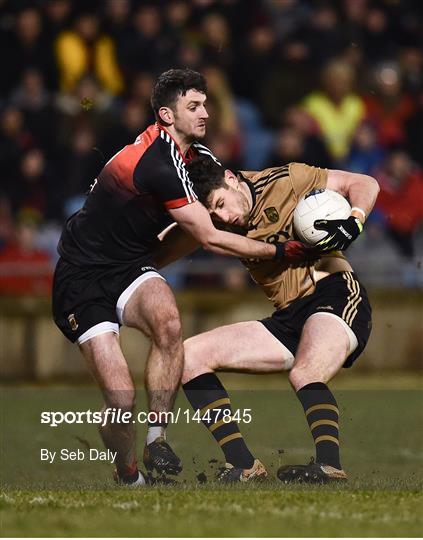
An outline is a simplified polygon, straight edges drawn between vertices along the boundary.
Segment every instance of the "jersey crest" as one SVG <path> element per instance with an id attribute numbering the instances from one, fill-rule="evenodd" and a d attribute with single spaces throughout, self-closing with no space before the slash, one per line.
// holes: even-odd
<path id="1" fill-rule="evenodd" d="M 279 214 L 276 208 L 274 207 L 269 207 L 265 209 L 264 212 L 266 216 L 271 223 L 275 223 L 278 222 L 279 218 Z"/>

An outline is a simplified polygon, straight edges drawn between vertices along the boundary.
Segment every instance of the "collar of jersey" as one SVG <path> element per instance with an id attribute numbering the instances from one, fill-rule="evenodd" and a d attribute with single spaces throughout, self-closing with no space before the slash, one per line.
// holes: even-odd
<path id="1" fill-rule="evenodd" d="M 159 130 L 163 130 L 172 140 L 179 154 L 184 162 L 185 163 L 189 163 L 187 162 L 191 159 L 188 155 L 191 149 L 192 143 L 190 146 L 187 151 L 187 155 L 183 155 L 178 144 L 172 136 L 168 131 L 167 129 L 157 122 L 156 123 L 156 124 Z"/>
<path id="2" fill-rule="evenodd" d="M 237 175 L 241 180 L 242 181 L 246 183 L 251 193 L 252 197 L 252 206 L 251 213 L 256 203 L 257 196 L 255 191 L 254 184 L 239 171 L 238 170 Z"/>
<path id="3" fill-rule="evenodd" d="M 242 181 L 246 183 L 250 191 L 252 198 L 252 206 L 249 218 L 249 224 L 251 221 L 251 216 L 253 215 L 257 197 L 254 186 L 254 184 L 239 171 L 238 170 L 237 175 L 241 180 Z"/>

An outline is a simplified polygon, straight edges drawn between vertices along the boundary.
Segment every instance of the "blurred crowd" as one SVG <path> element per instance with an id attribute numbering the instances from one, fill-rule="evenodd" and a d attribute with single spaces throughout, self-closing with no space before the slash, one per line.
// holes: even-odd
<path id="1" fill-rule="evenodd" d="M 206 143 L 229 168 L 254 170 L 295 161 L 375 175 L 382 189 L 376 207 L 358 243 L 366 250 L 371 245 L 385 243 L 392 256 L 389 264 L 418 266 L 416 244 L 423 217 L 423 20 L 420 0 L 152 0 L 37 0 L 0 0 L 0 40 L 3 53 L 0 83 L 0 293 L 45 294 L 50 288 L 51 269 L 56 259 L 56 245 L 64 220 L 82 206 L 88 187 L 109 158 L 155 120 L 148 101 L 156 75 L 172 67 L 192 67 L 207 76 L 209 121 Z M 247 281 L 231 265 L 222 273 L 210 273 L 210 260 L 198 255 L 190 266 L 180 265 L 171 276 L 175 285 L 224 284 L 242 288 Z M 408 284 L 415 286 L 418 278 L 407 273 Z"/>

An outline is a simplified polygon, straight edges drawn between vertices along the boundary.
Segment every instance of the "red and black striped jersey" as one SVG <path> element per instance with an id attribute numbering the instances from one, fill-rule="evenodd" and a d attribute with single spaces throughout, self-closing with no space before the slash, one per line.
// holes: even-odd
<path id="1" fill-rule="evenodd" d="M 167 210 L 181 207 L 197 200 L 192 183 L 189 178 L 185 165 L 199 153 L 214 157 L 206 147 L 196 142 L 192 144 L 185 156 L 181 152 L 177 144 L 165 128 L 156 123 L 139 135 L 133 144 L 125 146 L 106 163 L 93 185 L 83 207 L 68 219 L 59 242 L 58 251 L 62 258 L 78 266 L 119 264 L 123 262 L 135 262 L 142 259 L 151 252 L 158 235 L 172 220 Z"/>

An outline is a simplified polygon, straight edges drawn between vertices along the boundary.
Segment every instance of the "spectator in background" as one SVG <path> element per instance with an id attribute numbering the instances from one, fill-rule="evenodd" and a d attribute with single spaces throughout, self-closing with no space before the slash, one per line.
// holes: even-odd
<path id="1" fill-rule="evenodd" d="M 12 210 L 9 198 L 8 198 L 0 194 L 0 254 L 5 246 L 9 244 L 13 237 L 14 227 Z"/>
<path id="2" fill-rule="evenodd" d="M 233 67 L 230 72 L 231 82 L 233 89 L 237 96 L 245 98 L 251 102 L 262 107 L 266 106 L 268 94 L 274 86 L 274 82 L 267 82 L 275 70 L 276 38 L 276 33 L 271 25 L 262 23 L 252 28 L 238 43 L 234 43 L 237 61 L 233 63 Z M 259 83 L 265 81 L 265 85 Z M 277 102 L 278 107 L 280 102 Z"/>
<path id="3" fill-rule="evenodd" d="M 391 62 L 378 65 L 373 73 L 374 83 L 374 92 L 365 96 L 366 116 L 366 120 L 372 123 L 377 132 L 378 141 L 380 145 L 386 148 L 402 144 L 404 143 L 406 135 L 405 126 L 406 122 L 411 118 L 416 108 L 415 102 L 411 96 L 403 92 L 400 73 L 398 64 Z"/>
<path id="4" fill-rule="evenodd" d="M 310 7 L 300 0 L 286 0 L 282 2 L 276 2 L 273 0 L 264 0 L 263 4 L 265 5 L 268 17 L 267 21 L 271 21 L 273 28 L 280 39 L 284 40 L 296 33 L 305 27 L 310 17 Z"/>
<path id="5" fill-rule="evenodd" d="M 41 219 L 51 217 L 50 211 L 54 211 L 49 202 L 49 197 L 54 194 L 49 192 L 49 184 L 47 174 L 47 167 L 44 154 L 40 148 L 32 148 L 25 153 L 22 157 L 19 166 L 19 175 L 14 184 L 13 192 L 11 195 L 12 206 L 15 212 L 29 209 L 37 214 Z"/>
<path id="6" fill-rule="evenodd" d="M 200 36 L 201 42 L 203 59 L 206 64 L 214 65 L 226 70 L 230 69 L 234 60 L 231 39 L 231 31 L 225 18 L 218 13 L 211 13 L 206 15 L 202 18 Z"/>
<path id="7" fill-rule="evenodd" d="M 146 110 L 147 117 L 150 124 L 155 122 L 155 118 L 151 111 L 150 100 L 154 82 L 154 78 L 150 72 L 137 72 L 129 85 L 126 93 L 123 99 L 123 104 L 127 101 L 135 101 Z"/>
<path id="8" fill-rule="evenodd" d="M 100 140 L 99 148 L 104 156 L 106 161 L 111 158 L 114 154 L 124 146 L 133 142 L 136 138 L 147 126 L 151 124 L 150 117 L 150 112 L 146 110 L 146 106 L 142 104 L 139 100 L 133 99 L 129 99 L 124 103 L 120 114 L 119 121 L 114 127 L 106 132 Z"/>
<path id="9" fill-rule="evenodd" d="M 60 32 L 64 31 L 68 24 L 71 15 L 72 7 L 71 0 L 47 0 L 41 4 L 45 18 L 45 29 L 51 39 L 55 39 L 59 34 Z"/>
<path id="10" fill-rule="evenodd" d="M 19 12 L 16 17 L 12 32 L 8 35 L 4 35 L 4 53 L 2 59 L 2 73 L 0 85 L 2 92 L 9 93 L 20 78 L 22 70 L 29 67 L 32 67 L 42 72 L 47 85 L 49 89 L 53 89 L 57 88 L 57 67 L 52 48 L 50 37 L 43 29 L 41 14 L 35 7 L 28 7 Z"/>
<path id="11" fill-rule="evenodd" d="M 315 70 L 311 67 L 310 51 L 301 34 L 291 37 L 280 45 L 269 58 L 269 64 L 271 68 L 268 77 L 264 71 L 264 82 L 259 89 L 260 95 L 259 102 L 267 124 L 273 127 L 278 127 L 279 120 L 286 109 L 295 105 L 314 89 Z M 275 63 L 275 52 L 280 60 Z M 248 68 L 248 62 L 245 67 Z"/>
<path id="12" fill-rule="evenodd" d="M 386 154 L 380 145 L 379 145 L 374 127 L 368 123 L 362 123 L 358 128 L 354 137 L 352 146 L 350 152 L 345 161 L 345 169 L 349 171 L 369 175 L 373 175 L 375 170 L 380 164 Z"/>
<path id="13" fill-rule="evenodd" d="M 235 112 L 234 99 L 227 80 L 223 71 L 216 67 L 209 66 L 203 69 L 202 73 L 205 77 L 207 81 L 207 106 L 209 113 L 209 118 L 207 126 L 207 135 L 206 142 L 212 151 L 216 153 L 217 157 L 222 160 L 227 159 L 226 163 L 238 163 L 241 142 L 239 128 Z"/>
<path id="14" fill-rule="evenodd" d="M 56 127 L 58 118 L 57 113 L 51 102 L 51 96 L 45 86 L 43 76 L 41 72 L 34 68 L 29 68 L 22 72 L 20 83 L 15 89 L 11 95 L 10 102 L 23 112 L 26 126 L 33 136 L 37 145 L 41 146 L 47 155 L 53 157 L 58 148 L 56 144 L 57 138 Z"/>
<path id="15" fill-rule="evenodd" d="M 301 30 L 310 53 L 312 65 L 318 67 L 323 66 L 334 57 L 334 50 L 338 54 L 342 53 L 348 43 L 344 34 L 340 18 L 334 5 L 329 2 L 319 2 L 314 8 L 313 12 L 308 21 L 307 26 L 302 28 Z"/>
<path id="16" fill-rule="evenodd" d="M 78 83 L 71 94 L 61 94 L 57 97 L 56 106 L 61 114 L 59 123 L 57 127 L 57 134 L 59 142 L 62 148 L 66 148 L 70 141 L 76 128 L 81 124 L 90 124 L 96 132 L 96 138 L 109 130 L 114 125 L 113 108 L 113 101 L 112 96 L 105 91 L 101 89 L 96 80 L 91 75 L 85 75 Z"/>
<path id="17" fill-rule="evenodd" d="M 406 145 L 412 159 L 423 168 L 423 94 L 423 90 L 418 97 L 417 102 L 417 108 L 415 113 L 409 119 L 406 125 L 407 142 Z"/>
<path id="18" fill-rule="evenodd" d="M 110 36 L 115 40 L 116 44 L 123 38 L 129 29 L 131 12 L 131 5 L 129 0 L 106 0 L 104 3 L 104 23 L 105 29 Z M 120 60 L 119 54 L 118 59 Z"/>
<path id="19" fill-rule="evenodd" d="M 64 155 L 64 163 L 62 180 L 63 186 L 62 191 L 64 198 L 64 213 L 67 218 L 82 207 L 90 186 L 93 182 L 104 164 L 103 156 L 95 149 L 96 143 L 96 139 L 93 127 L 88 124 L 80 124 L 73 133 L 68 146 Z"/>
<path id="20" fill-rule="evenodd" d="M 354 83 L 354 70 L 339 58 L 330 62 L 322 70 L 322 90 L 314 91 L 305 98 L 303 105 L 305 111 L 315 120 L 318 130 L 321 134 L 335 163 L 339 163 L 345 158 L 349 151 L 353 137 L 358 126 L 364 117 L 364 105 L 362 99 L 353 91 Z"/>
<path id="21" fill-rule="evenodd" d="M 153 74 L 158 73 L 165 69 L 174 65 L 177 51 L 173 49 L 173 42 L 171 38 L 164 30 L 162 25 L 162 21 L 158 7 L 153 3 L 148 3 L 138 7 L 132 17 L 132 25 L 126 37 L 122 37 L 122 43 L 119 43 L 118 47 L 121 52 L 120 59 L 124 73 L 129 79 L 139 72 L 149 72 Z"/>
<path id="22" fill-rule="evenodd" d="M 20 215 L 14 236 L 0 253 L 0 294 L 17 296 L 38 295 L 47 296 L 51 293 L 53 269 L 49 254 L 43 250 L 37 248 L 37 235 L 38 225 L 36 216 L 29 212 Z"/>
<path id="23" fill-rule="evenodd" d="M 31 147 L 34 143 L 34 138 L 24 124 L 24 116 L 20 110 L 12 106 L 8 106 L 2 113 L 0 119 L 0 155 L 1 187 L 3 192 L 12 202 L 13 194 L 16 190 L 16 182 L 18 178 L 18 174 L 19 162 L 23 153 Z"/>
<path id="24" fill-rule="evenodd" d="M 116 58 L 122 74 L 125 79 L 127 79 L 129 75 L 125 68 L 127 61 L 125 57 L 125 49 L 124 45 L 128 35 L 131 30 L 131 5 L 129 0 L 107 0 L 103 2 L 104 6 L 104 29 L 107 35 L 109 35 L 114 42 L 116 54 Z"/>
<path id="25" fill-rule="evenodd" d="M 273 152 L 269 159 L 269 165 L 274 166 L 279 166 L 286 163 L 293 162 L 314 163 L 316 166 L 329 168 L 331 164 L 330 156 L 320 138 L 314 135 L 312 129 L 312 122 L 310 118 L 303 110 L 298 107 L 293 107 L 286 112 L 283 118 L 282 125 L 276 136 Z"/>
<path id="26" fill-rule="evenodd" d="M 114 96 L 118 94 L 124 89 L 124 82 L 116 57 L 115 45 L 111 37 L 100 32 L 99 19 L 95 13 L 85 12 L 77 16 L 72 29 L 62 31 L 57 38 L 55 47 L 60 73 L 60 87 L 63 92 L 72 92 L 81 78 L 88 73 L 94 73 L 101 87 Z"/>
<path id="27" fill-rule="evenodd" d="M 399 60 L 400 70 L 402 74 L 403 89 L 405 93 L 413 96 L 417 96 L 423 92 L 423 51 L 417 47 L 407 47 L 400 50 Z"/>
<path id="28" fill-rule="evenodd" d="M 384 59 L 391 57 L 395 54 L 395 32 L 391 25 L 387 11 L 377 5 L 375 6 L 369 6 L 364 23 L 364 29 L 363 44 L 364 54 L 366 61 L 372 64 L 379 62 Z"/>
<path id="29" fill-rule="evenodd" d="M 383 165 L 376 173 L 380 187 L 380 191 L 375 208 L 382 217 L 389 235 L 402 255 L 408 258 L 412 258 L 414 254 L 413 236 L 423 221 L 423 170 L 416 167 L 405 152 L 401 150 L 394 150 L 386 159 Z"/>

